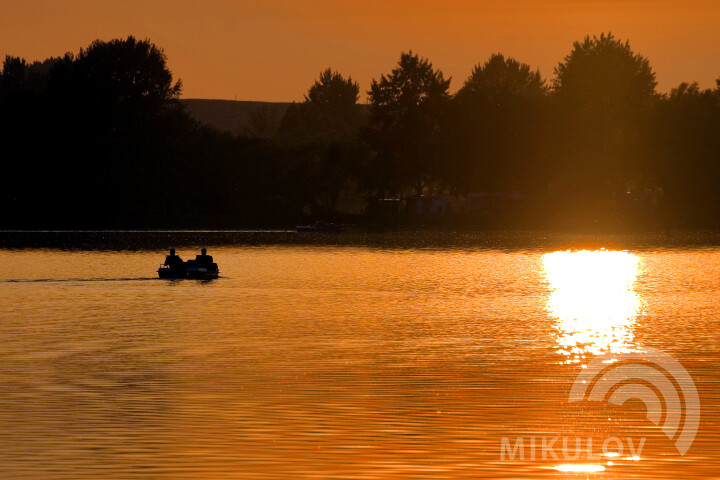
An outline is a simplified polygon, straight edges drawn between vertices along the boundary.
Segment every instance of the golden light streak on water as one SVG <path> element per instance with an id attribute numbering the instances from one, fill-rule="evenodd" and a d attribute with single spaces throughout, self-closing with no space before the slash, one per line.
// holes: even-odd
<path id="1" fill-rule="evenodd" d="M 557 341 L 560 347 L 559 352 L 566 356 L 568 363 L 579 363 L 587 354 L 596 355 L 608 352 L 618 353 L 631 350 L 633 346 L 633 325 L 641 307 L 641 300 L 633 288 L 640 269 L 640 259 L 637 255 L 622 251 L 608 251 L 604 250 L 584 251 L 561 251 L 545 254 L 542 259 L 543 269 L 549 285 L 550 295 L 547 302 L 548 313 L 556 319 Z"/>
<path id="2" fill-rule="evenodd" d="M 587 473 L 594 472 L 601 472 L 605 471 L 605 467 L 601 465 L 583 464 L 563 464 L 557 466 L 555 470 L 562 472 L 583 472 Z"/>

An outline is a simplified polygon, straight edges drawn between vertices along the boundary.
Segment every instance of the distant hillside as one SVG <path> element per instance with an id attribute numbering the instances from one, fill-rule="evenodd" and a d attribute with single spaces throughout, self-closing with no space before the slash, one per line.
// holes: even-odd
<path id="1" fill-rule="evenodd" d="M 234 133 L 265 137 L 273 137 L 286 110 L 291 103 L 202 99 L 182 99 L 181 102 L 186 105 L 188 112 L 198 120 L 224 130 Z"/>

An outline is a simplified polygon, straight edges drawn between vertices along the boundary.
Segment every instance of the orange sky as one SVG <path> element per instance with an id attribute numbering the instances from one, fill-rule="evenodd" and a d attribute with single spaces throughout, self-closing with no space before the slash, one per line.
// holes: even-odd
<path id="1" fill-rule="evenodd" d="M 367 0 L 361 1 L 323 0 L 0 0 L 0 55 L 11 54 L 34 60 L 77 50 L 96 38 L 107 39 L 130 35 L 150 39 L 166 50 L 172 71 L 184 81 L 184 97 L 279 101 L 299 100 L 321 70 L 329 66 L 355 77 L 366 92 L 372 78 L 390 70 L 403 50 L 411 49 L 428 58 L 453 79 L 452 90 L 458 89 L 475 64 L 486 60 L 492 52 L 501 52 L 540 69 L 545 78 L 553 77 L 553 67 L 571 50 L 572 42 L 588 34 L 612 31 L 618 38 L 629 39 L 634 50 L 648 57 L 657 75 L 660 90 L 665 92 L 682 81 L 699 81 L 703 87 L 714 86 L 714 79 L 720 76 L 720 1 L 712 0 L 517 0 L 497 1 L 473 0 Z"/>

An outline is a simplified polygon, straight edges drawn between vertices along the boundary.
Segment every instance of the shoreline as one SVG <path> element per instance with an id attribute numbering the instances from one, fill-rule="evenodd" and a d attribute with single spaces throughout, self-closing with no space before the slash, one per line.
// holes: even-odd
<path id="1" fill-rule="evenodd" d="M 569 250 L 596 249 L 642 250 L 651 249 L 720 248 L 720 230 L 678 230 L 671 233 L 656 231 L 637 233 L 597 233 L 542 230 L 452 231 L 413 230 L 382 232 L 370 232 L 352 231 L 345 233 L 299 233 L 292 230 L 0 230 L 0 249 L 27 249 L 40 248 L 66 250 L 164 250 L 171 247 L 208 247 L 228 245 L 267 246 L 317 246 L 358 247 L 408 250 L 421 249 Z"/>

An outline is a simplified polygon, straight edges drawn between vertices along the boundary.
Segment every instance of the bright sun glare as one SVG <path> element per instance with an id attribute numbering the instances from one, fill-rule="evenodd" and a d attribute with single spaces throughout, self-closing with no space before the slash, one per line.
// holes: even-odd
<path id="1" fill-rule="evenodd" d="M 605 467 L 600 465 L 590 465 L 568 464 L 564 464 L 556 467 L 556 471 L 565 472 L 600 472 L 605 471 Z"/>
<path id="2" fill-rule="evenodd" d="M 632 326 L 640 308 L 640 300 L 633 288 L 639 270 L 640 260 L 638 256 L 627 252 L 598 250 L 600 251 L 560 251 L 543 255 L 543 266 L 550 291 L 547 307 L 550 315 L 557 319 L 558 339 L 563 354 L 569 357 L 568 362 L 580 362 L 586 353 L 597 355 L 607 352 L 620 352 L 629 350 L 632 339 Z"/>

